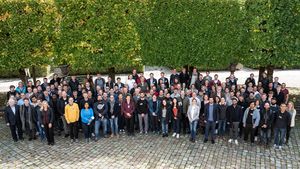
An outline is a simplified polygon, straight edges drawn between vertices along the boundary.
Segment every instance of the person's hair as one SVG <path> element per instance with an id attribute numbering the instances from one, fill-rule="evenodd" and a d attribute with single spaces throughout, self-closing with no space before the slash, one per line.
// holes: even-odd
<path id="1" fill-rule="evenodd" d="M 290 101 L 287 103 L 292 105 L 292 108 L 287 110 L 291 111 L 295 111 L 294 104 L 294 102 Z"/>
<path id="2" fill-rule="evenodd" d="M 29 99 L 27 98 L 22 99 L 25 100 L 23 101 L 28 100 L 29 102 Z"/>
<path id="3" fill-rule="evenodd" d="M 44 104 L 48 105 L 47 106 L 48 109 L 49 107 L 49 105 L 47 101 L 45 99 L 42 103 L 42 105 L 40 109 L 40 111 L 43 111 L 44 109 Z"/>

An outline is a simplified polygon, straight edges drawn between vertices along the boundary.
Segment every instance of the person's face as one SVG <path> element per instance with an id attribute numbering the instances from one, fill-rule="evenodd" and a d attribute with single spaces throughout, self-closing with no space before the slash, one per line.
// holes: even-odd
<path id="1" fill-rule="evenodd" d="M 269 103 L 265 103 L 264 107 L 267 111 L 270 107 L 270 104 Z"/>
<path id="2" fill-rule="evenodd" d="M 196 105 L 197 101 L 194 99 L 192 102 L 193 105 Z"/>
<path id="3" fill-rule="evenodd" d="M 67 95 L 68 94 L 64 91 L 63 93 L 62 91 L 62 97 L 64 97 L 64 99 Z"/>
<path id="4" fill-rule="evenodd" d="M 213 98 L 209 98 L 209 102 L 210 104 L 214 103 L 214 99 Z"/>
<path id="5" fill-rule="evenodd" d="M 144 95 L 146 94 L 142 93 L 140 94 L 141 98 L 144 98 L 146 96 Z"/>
<path id="6" fill-rule="evenodd" d="M 25 94 L 24 93 L 20 93 L 22 94 L 20 95 L 23 100 L 25 98 Z"/>
<path id="7" fill-rule="evenodd" d="M 233 105 L 237 105 L 237 100 L 235 99 L 232 101 Z"/>
<path id="8" fill-rule="evenodd" d="M 254 75 L 252 74 L 249 75 L 251 76 L 249 77 L 254 78 Z"/>
<path id="9" fill-rule="evenodd" d="M 12 106 L 10 107 L 15 106 L 15 102 L 12 98 L 10 101 L 9 99 L 9 105 Z"/>
<path id="10" fill-rule="evenodd" d="M 288 104 L 288 108 L 291 109 L 293 107 L 292 103 L 289 102 Z"/>
<path id="11" fill-rule="evenodd" d="M 286 105 L 284 104 L 283 103 L 280 107 L 281 112 L 285 112 L 286 110 Z"/>
<path id="12" fill-rule="evenodd" d="M 24 100 L 24 103 L 27 107 L 29 104 L 29 100 L 25 99 L 27 100 Z"/>
<path id="13" fill-rule="evenodd" d="M 87 103 L 86 102 L 84 106 L 86 110 L 87 109 L 89 108 L 89 104 Z"/>
<path id="14" fill-rule="evenodd" d="M 33 103 L 36 103 L 37 101 L 38 100 L 34 97 L 31 99 Z"/>
<path id="15" fill-rule="evenodd" d="M 114 97 L 112 96 L 110 96 L 110 101 L 113 102 L 114 101 Z"/>
<path id="16" fill-rule="evenodd" d="M 130 101 L 130 96 L 126 96 L 126 100 L 129 101 Z"/>
<path id="17" fill-rule="evenodd" d="M 221 102 L 222 104 L 225 103 L 225 98 L 221 98 Z"/>
<path id="18" fill-rule="evenodd" d="M 254 109 L 255 105 L 255 103 L 253 101 L 250 105 L 250 109 Z"/>
<path id="19" fill-rule="evenodd" d="M 152 98 L 155 102 L 157 98 L 156 95 L 153 95 Z"/>
<path id="20" fill-rule="evenodd" d="M 119 100 L 122 100 L 123 99 L 123 95 L 121 93 L 118 97 Z"/>
<path id="21" fill-rule="evenodd" d="M 214 77 L 216 81 L 218 78 L 218 76 L 216 75 Z"/>
<path id="22" fill-rule="evenodd" d="M 135 69 L 133 70 L 133 74 L 136 74 L 137 73 Z"/>
<path id="23" fill-rule="evenodd" d="M 70 105 L 72 105 L 74 101 L 73 98 L 69 98 L 69 100 L 68 100 Z"/>
<path id="24" fill-rule="evenodd" d="M 11 92 L 15 91 L 15 89 L 13 86 L 11 89 L 10 87 L 10 91 L 13 91 Z"/>
<path id="25" fill-rule="evenodd" d="M 164 105 L 168 105 L 167 104 L 166 100 L 163 100 L 162 104 Z"/>

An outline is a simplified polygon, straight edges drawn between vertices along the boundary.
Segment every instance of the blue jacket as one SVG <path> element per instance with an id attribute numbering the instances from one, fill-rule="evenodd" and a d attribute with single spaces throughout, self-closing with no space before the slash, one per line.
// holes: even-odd
<path id="1" fill-rule="evenodd" d="M 259 124 L 260 120 L 260 113 L 258 109 L 254 109 L 252 119 L 253 123 L 255 126 L 256 128 Z M 248 107 L 245 111 L 243 118 L 243 123 L 245 126 L 247 118 L 249 110 L 249 109 Z"/>
<path id="2" fill-rule="evenodd" d="M 218 121 L 219 117 L 219 109 L 218 104 L 215 104 L 214 102 L 213 107 L 213 120 L 214 122 Z M 205 106 L 204 111 L 204 116 L 206 121 L 208 121 L 209 115 L 209 111 L 210 105 L 208 102 Z"/>
<path id="3" fill-rule="evenodd" d="M 84 109 L 81 110 L 81 115 L 80 113 L 81 117 L 81 121 L 86 124 L 87 124 L 92 120 L 94 116 L 93 109 L 89 108 L 88 110 Z"/>
<path id="4" fill-rule="evenodd" d="M 157 115 L 155 116 L 157 116 L 160 108 L 161 103 L 158 99 L 156 102 L 156 111 L 155 112 L 153 110 L 153 101 L 154 100 L 150 99 L 148 104 L 149 106 L 149 112 L 152 117 L 153 113 L 152 115 L 153 112 Z"/>

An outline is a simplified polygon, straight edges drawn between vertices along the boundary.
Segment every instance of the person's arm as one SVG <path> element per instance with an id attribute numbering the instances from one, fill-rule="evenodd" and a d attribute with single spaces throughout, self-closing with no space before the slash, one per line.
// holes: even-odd
<path id="1" fill-rule="evenodd" d="M 65 110 L 65 114 L 64 115 L 66 120 L 68 124 L 70 123 L 69 120 L 69 115 L 68 117 L 69 113 L 69 107 L 70 106 L 66 105 Z"/>
<path id="2" fill-rule="evenodd" d="M 78 104 L 74 104 L 76 105 L 76 121 L 79 121 L 80 112 Z"/>
<path id="3" fill-rule="evenodd" d="M 10 124 L 9 117 L 9 113 L 8 110 L 9 112 L 8 107 L 6 107 L 5 110 L 5 120 L 7 125 L 9 126 Z M 17 110 L 16 109 L 16 111 L 17 111 Z"/>
<path id="4" fill-rule="evenodd" d="M 254 127 L 257 127 L 259 125 L 260 119 L 260 114 L 258 110 L 256 110 L 256 117 Z"/>
<path id="5" fill-rule="evenodd" d="M 188 109 L 187 114 L 189 121 L 192 122 L 191 115 L 191 105 Z"/>
<path id="6" fill-rule="evenodd" d="M 81 121 L 83 122 L 84 121 L 88 121 L 88 120 L 84 114 L 84 109 L 81 109 L 80 116 L 81 114 Z"/>

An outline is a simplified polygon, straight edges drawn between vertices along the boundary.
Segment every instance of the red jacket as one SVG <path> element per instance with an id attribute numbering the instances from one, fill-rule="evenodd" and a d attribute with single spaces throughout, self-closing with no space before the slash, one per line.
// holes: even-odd
<path id="1" fill-rule="evenodd" d="M 129 118 L 133 117 L 135 108 L 135 105 L 133 101 L 131 100 L 129 104 L 128 105 L 126 100 L 125 99 L 122 103 L 121 108 L 122 116 L 123 114 L 125 118 Z M 131 114 L 131 116 L 128 116 L 127 113 Z"/>

